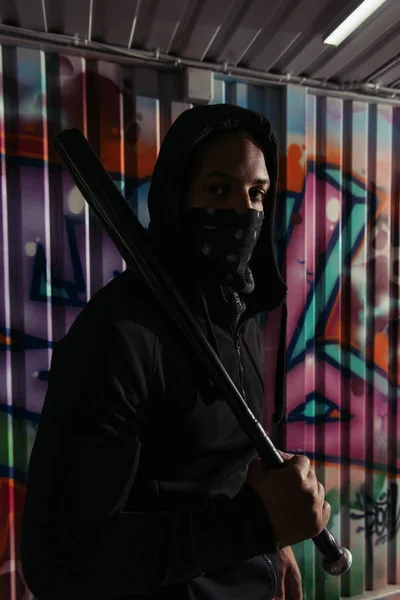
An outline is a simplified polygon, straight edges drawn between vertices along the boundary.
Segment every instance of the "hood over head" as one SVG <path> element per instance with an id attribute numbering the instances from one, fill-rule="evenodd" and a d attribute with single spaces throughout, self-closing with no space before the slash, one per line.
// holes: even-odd
<path id="1" fill-rule="evenodd" d="M 286 294 L 286 287 L 278 268 L 274 248 L 274 220 L 277 189 L 278 161 L 276 140 L 269 121 L 263 116 L 251 110 L 232 105 L 219 104 L 200 106 L 186 110 L 177 118 L 168 131 L 162 144 L 152 176 L 148 199 L 150 222 L 148 231 L 151 244 L 164 266 L 171 275 L 188 277 L 188 273 L 184 272 L 185 264 L 182 242 L 181 221 L 180 215 L 183 208 L 187 169 L 192 152 L 200 141 L 204 140 L 211 134 L 237 129 L 246 130 L 262 148 L 271 184 L 264 201 L 264 220 L 258 241 L 254 249 L 249 265 L 254 277 L 255 287 L 249 307 L 251 314 L 276 308 L 284 301 Z"/>

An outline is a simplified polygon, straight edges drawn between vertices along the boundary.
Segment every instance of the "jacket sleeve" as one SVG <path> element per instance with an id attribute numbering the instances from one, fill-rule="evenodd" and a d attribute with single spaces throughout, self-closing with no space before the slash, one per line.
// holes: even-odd
<path id="1" fill-rule="evenodd" d="M 141 447 L 141 431 L 146 421 L 146 411 L 155 388 L 155 350 L 147 335 L 135 324 L 114 325 L 87 350 L 76 343 L 62 344 L 54 351 L 49 380 L 49 386 L 29 464 L 26 501 L 23 520 L 21 552 L 24 575 L 31 592 L 40 600 L 110 600 L 137 594 L 149 594 L 165 586 L 195 577 L 214 568 L 276 550 L 273 532 L 262 503 L 251 487 L 245 484 L 235 498 L 217 497 L 200 509 L 181 507 L 169 512 L 125 512 L 124 508 L 138 469 Z"/>

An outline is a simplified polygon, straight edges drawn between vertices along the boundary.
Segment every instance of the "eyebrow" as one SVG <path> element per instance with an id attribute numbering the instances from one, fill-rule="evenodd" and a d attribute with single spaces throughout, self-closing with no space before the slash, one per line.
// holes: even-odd
<path id="1" fill-rule="evenodd" d="M 217 177 L 228 179 L 234 179 L 234 176 L 231 175 L 227 173 L 225 173 L 221 171 L 214 170 L 209 172 L 205 175 L 206 179 Z M 261 185 L 270 184 L 270 179 L 268 178 L 257 178 L 259 179 L 254 180 L 253 184 Z"/>

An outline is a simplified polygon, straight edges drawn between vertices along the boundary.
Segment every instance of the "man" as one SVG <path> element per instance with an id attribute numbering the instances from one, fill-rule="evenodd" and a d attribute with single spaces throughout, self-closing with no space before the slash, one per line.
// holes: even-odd
<path id="1" fill-rule="evenodd" d="M 30 462 L 22 540 L 22 563 L 27 583 L 39 600 L 105 600 L 150 598 L 154 600 L 267 600 L 279 596 L 289 600 L 301 600 L 301 581 L 290 545 L 318 534 L 327 523 L 330 509 L 306 457 L 286 455 L 286 468 L 266 471 L 226 403 L 217 396 L 215 389 L 158 303 L 135 274 L 128 270 L 96 294 L 54 351 L 47 394 Z M 256 315 L 282 304 L 286 289 L 276 266 L 272 238 L 277 172 L 276 144 L 268 122 L 261 116 L 238 107 L 224 105 L 193 108 L 181 115 L 167 133 L 158 157 L 149 194 L 149 242 L 181 291 L 229 374 L 258 418 L 262 415 L 264 392 L 259 368 L 260 342 Z"/>

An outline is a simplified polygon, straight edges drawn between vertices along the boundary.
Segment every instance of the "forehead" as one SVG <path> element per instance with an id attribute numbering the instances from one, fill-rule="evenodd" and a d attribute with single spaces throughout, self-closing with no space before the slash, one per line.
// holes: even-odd
<path id="1" fill-rule="evenodd" d="M 235 169 L 251 166 L 254 169 L 266 171 L 264 155 L 262 148 L 250 134 L 244 131 L 237 131 L 220 133 L 201 143 L 201 146 L 195 150 L 192 163 L 195 170 L 198 173 L 212 167 Z"/>

